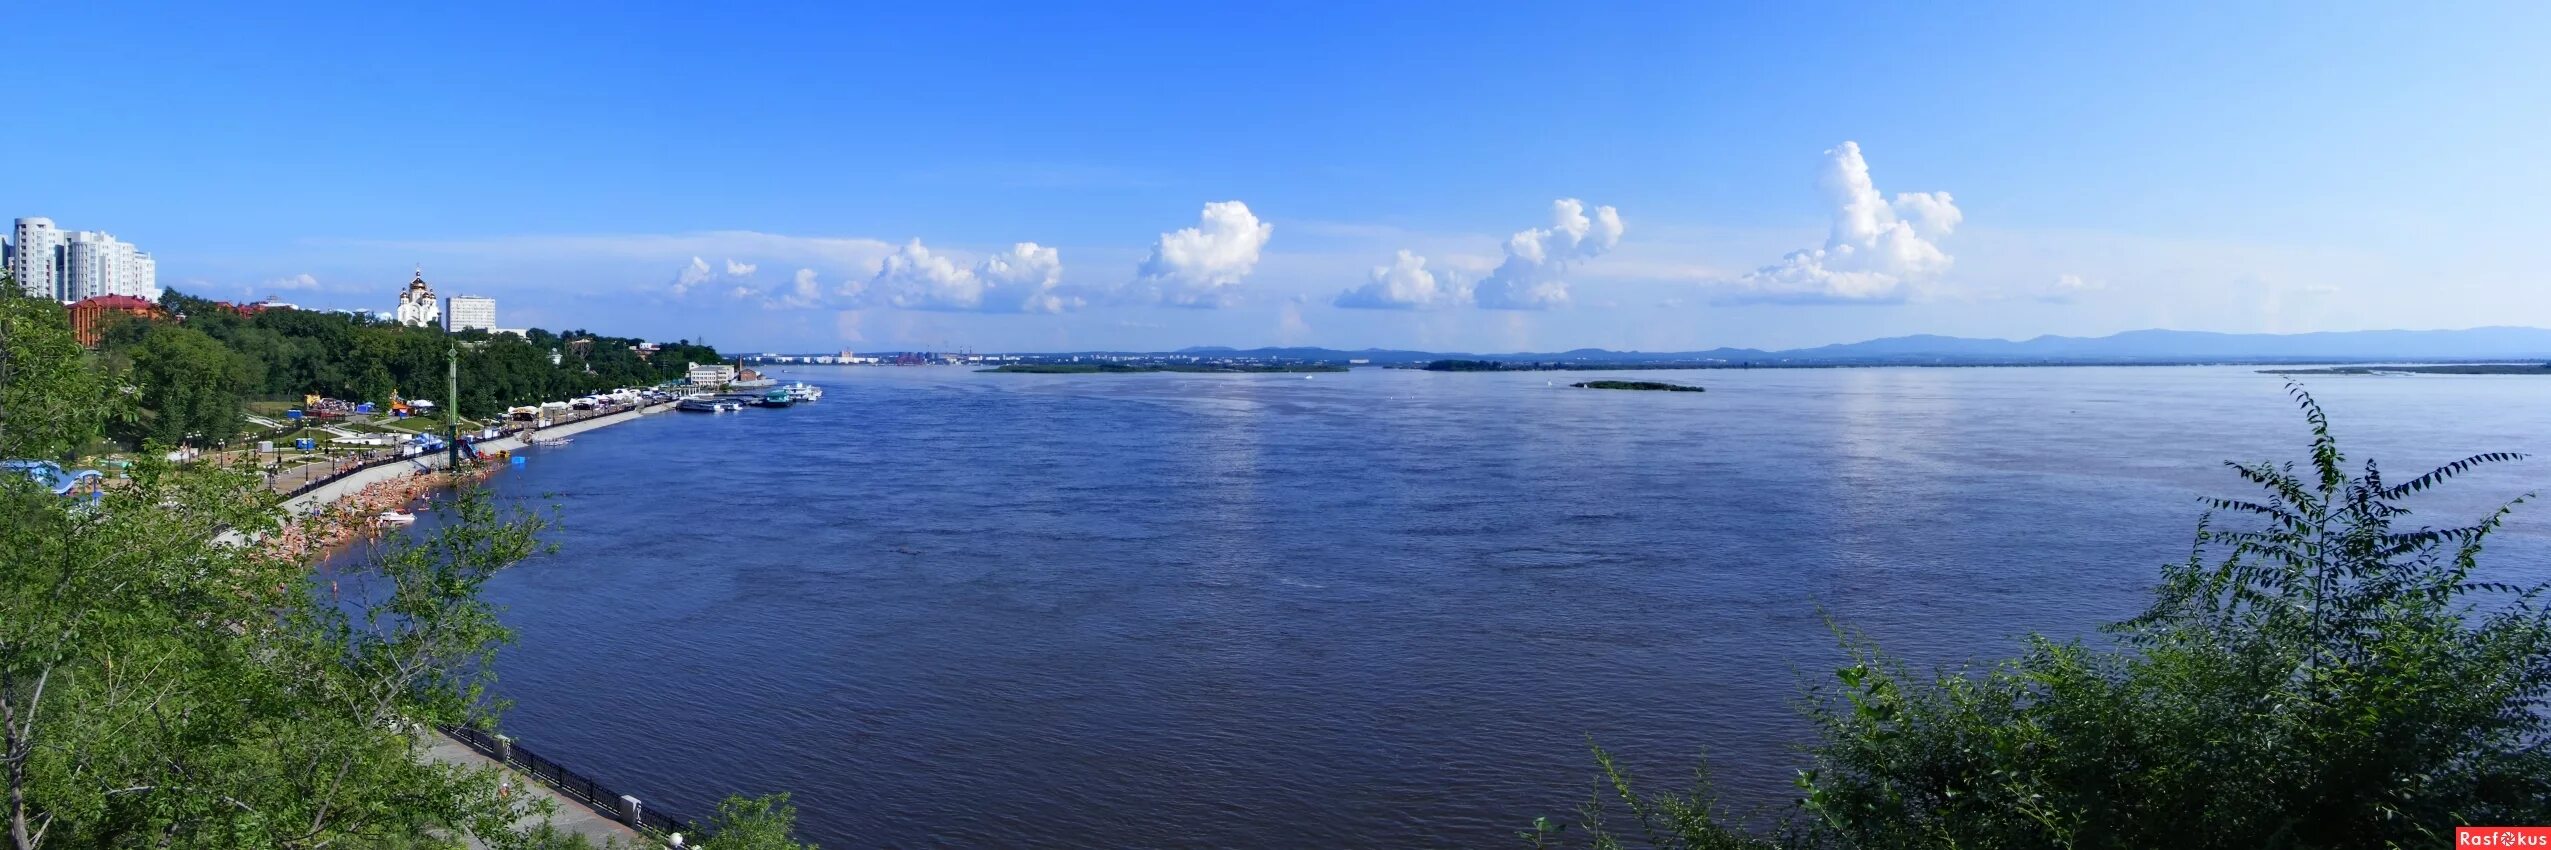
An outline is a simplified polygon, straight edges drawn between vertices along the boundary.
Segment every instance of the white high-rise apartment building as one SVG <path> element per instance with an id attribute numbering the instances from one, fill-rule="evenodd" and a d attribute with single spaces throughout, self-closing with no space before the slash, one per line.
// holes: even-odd
<path id="1" fill-rule="evenodd" d="M 148 254 L 101 231 L 62 231 L 47 217 L 17 218 L 9 270 L 27 294 L 69 302 L 105 295 L 126 295 L 155 301 L 161 294 L 156 284 L 156 261 Z"/>
<path id="2" fill-rule="evenodd" d="M 121 293 L 157 302 L 163 293 L 156 283 L 156 261 L 149 253 L 135 250 L 125 265 L 126 277 L 121 286 Z"/>
<path id="3" fill-rule="evenodd" d="M 73 232 L 67 234 L 63 252 L 62 271 L 55 298 L 65 301 L 76 301 L 105 294 L 101 289 L 120 274 L 120 259 L 112 248 L 116 243 L 109 235 L 99 232 Z"/>
<path id="4" fill-rule="evenodd" d="M 149 254 L 104 232 L 94 231 L 77 231 L 66 234 L 60 298 L 67 302 L 108 295 L 117 295 L 156 300 L 160 294 L 156 285 L 155 262 Z"/>
<path id="5" fill-rule="evenodd" d="M 32 296 L 59 299 L 63 296 L 61 283 L 65 235 L 49 218 L 29 217 L 16 219 L 9 272 L 25 293 Z"/>
<path id="6" fill-rule="evenodd" d="M 445 313 L 448 322 L 447 329 L 455 332 L 473 329 L 494 330 L 496 323 L 495 300 L 486 296 L 454 295 L 448 299 Z"/>

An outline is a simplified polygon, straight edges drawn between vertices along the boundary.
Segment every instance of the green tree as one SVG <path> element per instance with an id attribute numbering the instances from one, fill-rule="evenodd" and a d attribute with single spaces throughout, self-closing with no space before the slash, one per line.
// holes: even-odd
<path id="1" fill-rule="evenodd" d="M 241 394 L 253 379 L 249 364 L 206 334 L 188 327 L 155 326 L 130 354 L 144 415 L 126 434 L 118 435 L 134 443 L 149 441 L 167 445 L 223 439 L 238 432 L 241 421 Z"/>
<path id="2" fill-rule="evenodd" d="M 12 280 L 0 274 L 0 458 L 59 458 L 73 451 L 93 437 L 105 412 L 106 392 L 99 377 L 87 367 L 63 307 L 49 300 L 24 296 Z"/>
<path id="3" fill-rule="evenodd" d="M 420 760 L 423 729 L 487 719 L 487 660 L 508 635 L 479 593 L 488 576 L 535 550 L 537 519 L 502 516 L 485 495 L 466 492 L 434 535 L 391 548 L 361 573 L 363 591 L 349 605 L 323 603 L 304 564 L 226 541 L 281 530 L 254 476 L 144 464 L 134 482 L 92 507 L 78 507 L 17 481 L 0 481 L 0 696 L 0 770 L 8 786 L 4 812 L 12 847 L 316 848 L 468 834 L 494 846 L 521 846 L 528 838 L 514 823 L 537 812 L 496 793 L 496 775 Z"/>
<path id="4" fill-rule="evenodd" d="M 2113 647 L 2032 638 L 2020 657 L 1976 669 L 1915 676 L 1858 639 L 1847 641 L 1855 659 L 1811 705 L 1821 730 L 1802 778 L 1796 833 L 1780 843 L 1868 848 L 2448 847 L 2456 824 L 2551 823 L 2551 660 L 2551 612 L 2539 604 L 2551 585 L 2509 586 L 2480 574 L 2482 545 L 2523 498 L 2463 526 L 2412 526 L 2407 499 L 2476 468 L 2518 459 L 2511 453 L 2478 454 L 2402 482 L 2389 482 L 2371 460 L 2352 468 L 2316 402 L 2292 388 L 2312 434 L 2308 464 L 2229 464 L 2259 495 L 2212 501 L 2189 559 L 2166 568 L 2149 611 L 2113 628 Z M 1722 847 L 1732 838 L 1710 818 L 1706 791 L 1643 799 L 1598 750 L 1614 798 L 1641 826 L 1709 824 L 1711 829 L 1618 830 L 1604 825 L 1605 805 L 1590 806 L 1585 821 L 1595 846 Z M 1528 836 L 1547 844 L 1558 833 L 1545 822 Z"/>

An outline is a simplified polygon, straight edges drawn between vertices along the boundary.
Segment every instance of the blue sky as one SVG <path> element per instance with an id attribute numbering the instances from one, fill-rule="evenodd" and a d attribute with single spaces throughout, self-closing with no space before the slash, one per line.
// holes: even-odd
<path id="1" fill-rule="evenodd" d="M 807 5 L 268 5 L 251 11 L 65 3 L 12 11 L 10 63 L 38 97 L 20 100 L 0 213 L 113 232 L 157 254 L 162 284 L 218 296 L 385 310 L 416 263 L 441 290 L 497 297 L 502 325 L 581 326 L 748 350 L 1053 349 L 1289 344 L 1477 351 L 1804 345 L 1907 333 L 2018 337 L 2162 327 L 2252 332 L 2551 323 L 2538 207 L 2551 174 L 2534 148 L 2547 135 L 2551 6 L 2298 4 L 1908 6 L 1413 3 L 1331 12 L 1306 4 Z"/>

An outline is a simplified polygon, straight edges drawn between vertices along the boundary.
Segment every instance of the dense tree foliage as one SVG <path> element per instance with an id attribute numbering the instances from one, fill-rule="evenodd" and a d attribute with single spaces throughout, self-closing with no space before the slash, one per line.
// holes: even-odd
<path id="1" fill-rule="evenodd" d="M 481 418 L 511 406 L 558 400 L 617 387 L 653 385 L 682 377 L 689 363 L 722 361 L 715 349 L 682 341 L 645 356 L 638 350 L 641 340 L 570 331 L 560 335 L 536 328 L 521 336 L 473 330 L 452 334 L 336 313 L 274 308 L 246 314 L 230 306 L 172 291 L 161 300 L 173 321 L 118 317 L 102 328 L 99 357 L 109 367 L 128 365 L 139 396 L 138 415 L 111 434 L 129 443 L 220 439 L 236 432 L 238 403 L 249 398 L 297 400 L 305 394 L 384 403 L 392 396 L 444 400 L 448 352 L 457 352 L 461 414 Z M 47 302 L 30 299 L 28 312 L 62 311 Z"/>
<path id="2" fill-rule="evenodd" d="M 477 592 L 488 575 L 529 551 L 531 524 L 499 519 L 484 498 L 463 499 L 457 520 L 418 544 L 394 548 L 367 572 L 384 587 L 378 599 L 353 611 L 320 602 L 304 565 L 217 542 L 222 531 L 271 530 L 274 520 L 256 480 L 207 471 L 145 469 L 135 484 L 86 509 L 8 482 L 0 541 L 0 721 L 5 721 L 8 820 L 14 847 L 320 847 L 459 831 L 504 847 L 516 842 L 515 821 L 531 812 L 521 799 L 498 796 L 494 774 L 425 761 L 416 755 L 421 724 L 464 722 L 478 709 L 488 653 L 505 634 Z"/>
<path id="3" fill-rule="evenodd" d="M 112 399 L 105 378 L 84 364 L 65 312 L 50 300 L 25 297 L 7 275 L 0 275 L 0 458 L 57 458 L 77 449 L 94 433 Z"/>
<path id="4" fill-rule="evenodd" d="M 1452 372 L 1479 371 L 1503 371 L 1513 367 L 1499 361 L 1463 359 L 1438 359 L 1427 363 L 1422 368 L 1427 371 Z"/>
<path id="5" fill-rule="evenodd" d="M 708 825 L 710 841 L 703 845 L 723 850 L 817 850 L 816 845 L 797 842 L 793 835 L 797 812 L 787 793 L 756 797 L 731 796 L 721 803 L 712 823 Z"/>
<path id="6" fill-rule="evenodd" d="M 210 336 L 185 326 L 154 327 L 128 352 L 142 416 L 129 423 L 119 423 L 114 436 L 136 446 L 148 442 L 164 445 L 199 444 L 234 434 L 242 427 L 241 393 L 256 380 L 255 364 L 225 348 Z"/>
<path id="7" fill-rule="evenodd" d="M 2509 587 L 2479 572 L 2481 545 L 2516 503 L 2460 527 L 2411 526 L 2405 499 L 2476 467 L 2517 459 L 2511 454 L 2482 454 L 2394 484 L 2370 460 L 2352 472 L 2319 407 L 2298 389 L 2295 395 L 2312 429 L 2309 465 L 2232 464 L 2259 496 L 2211 502 L 2236 528 L 2201 521 L 2192 557 L 2166 569 L 2150 611 L 2116 627 L 2114 648 L 2035 638 L 2020 657 L 1977 670 L 1917 677 L 1858 641 L 1835 690 L 1812 702 L 1820 727 L 1792 836 L 1754 837 L 1732 828 L 1701 791 L 1644 797 L 1599 750 L 1607 790 L 1585 814 L 1596 847 L 1834 846 L 1872 848 L 2449 847 L 2455 825 L 2551 824 L 2551 723 L 2541 711 L 2551 697 L 2551 611 L 2540 607 L 2548 585 Z M 1546 819 L 1525 835 L 1547 845 L 1568 835 Z"/>

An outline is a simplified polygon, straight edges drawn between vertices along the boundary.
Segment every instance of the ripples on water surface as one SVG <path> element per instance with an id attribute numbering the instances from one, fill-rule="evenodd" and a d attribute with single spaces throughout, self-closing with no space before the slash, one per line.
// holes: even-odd
<path id="1" fill-rule="evenodd" d="M 806 836 L 827 846 L 1495 846 L 1536 815 L 1568 816 L 1590 788 L 1589 733 L 1660 782 L 1707 754 L 1730 795 L 1749 805 L 1783 801 L 1804 727 L 1793 707 L 1803 682 L 1823 679 L 1839 658 L 1826 616 L 1921 665 L 2008 654 L 2025 631 L 2075 637 L 2136 611 L 2159 563 L 2186 556 L 2199 495 L 2231 492 L 2221 459 L 2298 458 L 2305 436 L 2276 378 L 2234 368 L 1768 370 L 1619 375 L 1706 384 L 1706 395 L 1566 390 L 1593 374 L 1045 375 L 991 375 L 944 368 L 799 369 L 781 376 L 826 385 L 823 402 L 784 411 L 663 415 L 582 436 L 498 477 L 501 492 L 556 502 L 561 551 L 501 575 L 492 591 L 522 638 L 499 661 L 510 731 L 547 755 L 680 813 L 705 815 L 725 792 L 794 791 Z M 2402 473 L 2482 450 L 2550 451 L 2551 382 L 2517 377 L 2316 378 L 2352 455 L 2381 457 Z M 2428 507 L 2458 519 L 2545 479 L 2540 459 L 2455 486 Z M 2503 576 L 2540 578 L 2549 546 L 2536 508 L 2488 556 Z"/>

